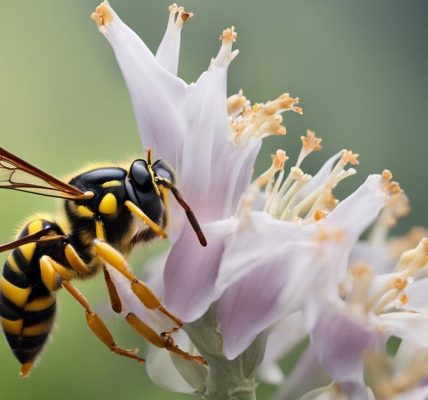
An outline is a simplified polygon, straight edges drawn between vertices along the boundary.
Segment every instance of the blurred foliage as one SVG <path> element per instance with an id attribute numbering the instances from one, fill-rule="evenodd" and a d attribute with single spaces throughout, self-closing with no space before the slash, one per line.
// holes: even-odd
<path id="1" fill-rule="evenodd" d="M 428 143 L 425 120 L 428 106 L 428 55 L 426 48 L 428 7 L 426 1 L 370 0 L 349 1 L 335 0 L 311 1 L 274 0 L 262 3 L 252 0 L 185 1 L 181 3 L 196 14 L 183 32 L 180 74 L 187 81 L 195 80 L 206 67 L 219 46 L 218 37 L 223 28 L 234 24 L 238 32 L 237 48 L 242 52 L 230 67 L 229 88 L 231 95 L 242 87 L 252 101 L 265 101 L 287 91 L 302 99 L 305 116 L 285 115 L 288 137 L 268 139 L 256 167 L 259 172 L 269 164 L 268 154 L 281 147 L 294 156 L 300 147 L 298 138 L 308 128 L 314 129 L 324 140 L 324 150 L 310 158 L 306 165 L 308 172 L 314 172 L 326 158 L 342 148 L 349 148 L 361 154 L 359 174 L 345 185 L 345 193 L 358 185 L 367 174 L 390 168 L 412 200 L 413 212 L 401 225 L 402 230 L 413 224 L 427 225 L 425 206 L 428 200 L 425 162 Z M 109 46 L 88 17 L 98 1 L 24 0 L 17 2 L 4 0 L 0 4 L 0 138 L 0 145 L 53 174 L 61 176 L 79 168 L 88 161 L 105 160 L 119 161 L 142 152 L 127 92 Z M 86 328 L 82 309 L 61 292 L 58 325 L 40 364 L 29 379 L 23 381 L 18 378 L 18 365 L 4 342 L 0 346 L 0 384 L 2 397 L 15 399 L 30 395 L 35 399 L 112 398 L 180 399 L 187 398 L 161 391 L 147 380 L 144 368 L 130 361 L 110 354 Z M 120 16 L 154 49 L 160 41 L 166 24 L 168 0 L 112 0 L 112 4 Z M 8 241 L 23 218 L 37 210 L 55 210 L 55 203 L 49 199 L 17 193 L 1 192 L 0 243 Z M 142 340 L 131 332 L 127 325 L 117 317 L 107 316 L 120 345 L 133 347 L 142 345 Z M 106 291 L 100 278 L 77 284 L 95 306 L 105 310 Z M 266 398 L 262 386 L 260 398 Z M 132 264 L 140 265 L 138 258 Z"/>

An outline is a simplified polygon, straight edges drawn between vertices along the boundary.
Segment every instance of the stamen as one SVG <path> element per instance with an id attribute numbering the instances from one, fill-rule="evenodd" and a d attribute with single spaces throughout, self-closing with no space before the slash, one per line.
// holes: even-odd
<path id="1" fill-rule="evenodd" d="M 318 209 L 314 211 L 313 215 L 313 219 L 316 223 L 317 222 L 321 220 L 326 218 L 325 217 L 329 214 L 328 213 L 322 210 Z"/>
<path id="2" fill-rule="evenodd" d="M 409 299 L 408 294 L 404 293 L 403 293 L 400 298 L 400 301 L 401 305 L 406 305 L 408 303 Z"/>
<path id="3" fill-rule="evenodd" d="M 321 138 L 316 137 L 315 132 L 313 131 L 308 129 L 306 135 L 307 136 L 301 136 L 302 146 L 302 148 L 297 161 L 296 166 L 300 166 L 302 162 L 307 156 L 313 152 L 320 151 L 322 148 L 321 144 L 322 140 Z"/>
<path id="4" fill-rule="evenodd" d="M 238 93 L 233 95 L 228 98 L 228 105 L 227 103 L 228 111 L 228 115 L 233 118 L 239 114 L 241 114 L 243 111 L 248 102 L 246 97 L 243 94 L 243 92 L 241 88 Z"/>
<path id="5" fill-rule="evenodd" d="M 396 223 L 397 219 L 401 218 L 409 213 L 410 209 L 409 201 L 407 196 L 401 189 L 398 183 L 391 180 L 393 176 L 389 170 L 384 170 L 382 173 L 382 182 L 384 189 L 389 195 L 387 202 L 381 213 L 375 223 L 370 233 L 369 240 L 372 245 L 381 245 L 385 243 L 388 232 Z M 403 251 L 407 249 L 403 249 L 399 254 Z"/>
<path id="6" fill-rule="evenodd" d="M 363 307 L 366 312 L 368 311 L 367 305 L 367 301 L 370 285 L 374 278 L 374 274 L 371 268 L 367 264 L 363 263 L 357 264 L 349 270 L 349 274 L 353 279 L 353 284 L 347 299 L 347 303 L 356 305 L 357 304 Z"/>
<path id="7" fill-rule="evenodd" d="M 95 11 L 91 14 L 91 18 L 97 25 L 100 31 L 100 32 L 105 33 L 106 29 L 106 27 L 113 19 L 113 14 L 111 10 L 110 6 L 107 0 L 104 0 L 100 5 L 96 7 Z"/>
<path id="8" fill-rule="evenodd" d="M 185 12 L 184 8 L 179 6 L 175 3 L 171 5 L 170 4 L 169 9 L 170 15 L 168 23 L 170 26 L 174 24 L 176 26 L 180 29 L 182 28 L 184 24 L 188 19 L 192 18 L 194 14 L 190 12 Z"/>
<path id="9" fill-rule="evenodd" d="M 407 285 L 407 281 L 399 277 L 397 277 L 393 282 L 393 287 L 398 290 L 400 290 L 400 291 L 405 289 Z"/>
<path id="10" fill-rule="evenodd" d="M 416 248 L 407 251 L 402 254 L 397 265 L 395 269 L 396 272 L 405 272 L 407 276 L 411 276 L 417 272 L 421 269 L 427 266 L 428 262 L 428 238 L 423 238 L 420 242 Z"/>
<path id="11" fill-rule="evenodd" d="M 272 181 L 272 179 L 277 172 L 283 171 L 284 165 L 288 158 L 285 151 L 278 149 L 275 154 L 271 156 L 272 158 L 272 163 L 271 167 L 262 174 L 256 179 L 252 183 L 243 196 L 241 200 L 240 206 L 238 208 L 238 215 L 242 214 L 243 209 L 250 209 L 260 193 L 261 190 Z"/>
<path id="12" fill-rule="evenodd" d="M 282 123 L 282 118 L 280 114 L 285 111 L 293 111 L 302 114 L 302 109 L 294 105 L 300 100 L 297 98 L 291 98 L 287 92 L 276 99 L 265 104 L 261 103 L 257 103 L 252 106 L 247 102 L 240 113 L 234 114 L 232 120 L 231 125 L 232 141 L 238 145 L 245 145 L 252 138 L 263 138 L 272 135 L 286 135 L 286 130 Z"/>
<path id="13" fill-rule="evenodd" d="M 215 66 L 222 67 L 227 67 L 232 60 L 237 56 L 239 52 L 238 50 L 232 51 L 232 44 L 236 41 L 237 35 L 235 31 L 233 25 L 231 28 L 225 29 L 220 37 L 222 44 L 216 58 L 212 61 L 210 65 L 209 70 Z"/>
<path id="14" fill-rule="evenodd" d="M 353 152 L 348 150 L 344 150 L 342 156 L 342 163 L 343 161 L 344 165 L 348 164 L 355 165 L 353 166 L 359 165 L 359 159 L 358 161 L 359 154 L 353 153 Z"/>

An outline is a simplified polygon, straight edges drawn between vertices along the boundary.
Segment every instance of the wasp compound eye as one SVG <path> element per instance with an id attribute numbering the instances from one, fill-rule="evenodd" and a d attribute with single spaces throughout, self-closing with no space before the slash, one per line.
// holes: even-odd
<path id="1" fill-rule="evenodd" d="M 131 167 L 130 173 L 130 177 L 134 186 L 140 191 L 146 193 L 152 190 L 152 178 L 150 173 L 148 169 L 147 163 L 143 160 L 136 160 Z"/>
<path id="2" fill-rule="evenodd" d="M 152 168 L 155 174 L 156 175 L 164 179 L 166 179 L 173 184 L 175 184 L 175 176 L 172 168 L 168 163 L 163 160 L 158 160 L 153 164 Z"/>

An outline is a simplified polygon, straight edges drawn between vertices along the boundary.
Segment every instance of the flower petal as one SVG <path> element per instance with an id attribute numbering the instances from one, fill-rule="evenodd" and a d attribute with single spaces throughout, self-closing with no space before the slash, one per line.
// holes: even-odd
<path id="1" fill-rule="evenodd" d="M 167 260 L 164 275 L 166 302 L 167 307 L 184 321 L 191 322 L 204 314 L 212 302 L 218 299 L 222 291 L 215 287 L 220 260 L 224 249 L 224 239 L 229 236 L 237 223 L 231 219 L 211 224 L 207 224 L 202 227 L 208 242 L 208 247 L 202 247 L 195 238 L 195 234 L 192 229 L 186 226 L 179 238 L 172 248 Z"/>
<path id="2" fill-rule="evenodd" d="M 428 348 L 428 315 L 409 312 L 393 312 L 391 313 L 383 314 L 379 316 L 380 325 L 385 327 L 391 336 L 396 336 L 415 343 L 425 348 Z"/>
<path id="3" fill-rule="evenodd" d="M 318 314 L 318 319 L 312 319 L 313 326 L 310 326 L 310 333 L 311 343 L 318 356 L 320 363 L 336 382 L 338 382 L 348 395 L 352 393 L 359 393 L 361 396 L 366 393 L 365 397 L 351 397 L 354 399 L 362 399 L 367 398 L 367 393 L 364 381 L 362 355 L 364 351 L 377 344 L 377 335 L 372 328 L 361 320 L 354 319 L 352 315 L 347 314 L 347 310 L 340 300 L 328 300 L 322 296 L 314 296 L 308 304 L 309 308 L 317 309 L 310 312 Z"/>
<path id="4" fill-rule="evenodd" d="M 175 167 L 177 163 L 177 158 L 181 153 L 182 143 L 185 129 L 184 122 L 179 109 L 179 105 L 184 102 L 187 95 L 187 85 L 160 65 L 153 54 L 139 37 L 127 26 L 123 23 L 108 3 L 104 2 L 97 8 L 97 12 L 108 16 L 105 23 L 100 26 L 100 30 L 111 44 L 129 91 L 141 139 L 144 146 L 153 149 L 155 157 L 165 159 Z"/>
<path id="5" fill-rule="evenodd" d="M 381 175 L 370 175 L 362 185 L 354 192 L 340 203 L 326 218 L 326 222 L 330 228 L 336 227 L 344 232 L 348 240 L 354 244 L 362 233 L 372 224 L 378 215 L 381 209 L 385 206 L 388 196 L 383 186 Z"/>
<path id="6" fill-rule="evenodd" d="M 299 398 L 306 392 L 327 384 L 331 382 L 331 378 L 322 368 L 318 361 L 318 357 L 310 344 L 301 356 L 296 365 L 289 376 L 288 375 L 280 387 L 274 400 L 293 399 Z"/>
<path id="7" fill-rule="evenodd" d="M 319 274 L 319 270 L 315 265 L 317 258 L 316 245 L 301 242 L 286 244 L 275 250 L 274 254 L 269 254 L 262 260 L 258 260 L 258 267 L 254 268 L 237 282 L 226 289 L 221 298 L 218 305 L 218 314 L 223 337 L 223 352 L 228 359 L 233 359 L 247 348 L 257 336 L 275 322 L 279 320 L 284 313 L 293 312 L 303 306 L 303 302 L 309 288 Z M 295 293 L 298 287 L 298 294 Z"/>
<path id="8" fill-rule="evenodd" d="M 299 311 L 292 314 L 287 315 L 271 327 L 271 331 L 267 341 L 265 355 L 262 363 L 259 369 L 259 376 L 265 381 L 275 384 L 279 384 L 284 378 L 281 369 L 275 364 L 283 357 L 307 335 L 304 323 L 303 313 Z"/>
<path id="9" fill-rule="evenodd" d="M 169 8 L 170 15 L 169 16 L 167 28 L 164 36 L 156 54 L 156 57 L 159 63 L 172 74 L 177 75 L 179 56 L 181 37 L 181 32 L 183 25 L 187 19 L 191 18 L 193 14 L 184 11 L 183 7 L 179 7 L 175 4 L 171 4 Z"/>

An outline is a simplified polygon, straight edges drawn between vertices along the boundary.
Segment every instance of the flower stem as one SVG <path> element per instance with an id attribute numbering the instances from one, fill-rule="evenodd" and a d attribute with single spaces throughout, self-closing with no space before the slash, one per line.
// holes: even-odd
<path id="1" fill-rule="evenodd" d="M 205 384 L 205 390 L 200 394 L 200 398 L 204 400 L 255 400 L 256 396 L 255 392 L 256 386 L 255 376 L 256 370 L 263 358 L 266 341 L 266 336 L 262 333 L 246 351 L 233 360 L 229 360 L 223 355 L 222 348 L 222 339 L 215 316 L 215 311 L 212 307 L 202 318 L 190 324 L 186 324 L 185 329 L 189 336 L 200 352 L 206 359 L 209 366 Z"/>

